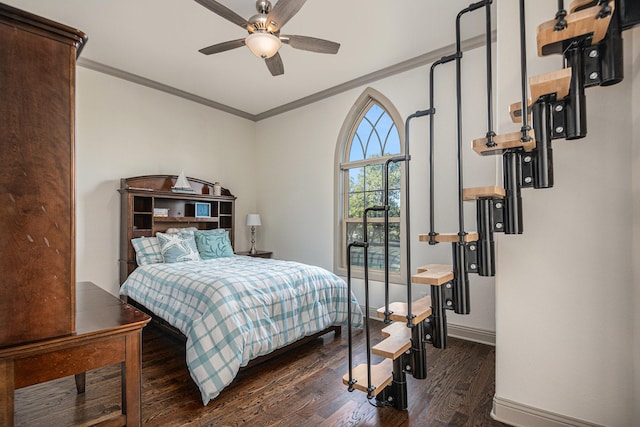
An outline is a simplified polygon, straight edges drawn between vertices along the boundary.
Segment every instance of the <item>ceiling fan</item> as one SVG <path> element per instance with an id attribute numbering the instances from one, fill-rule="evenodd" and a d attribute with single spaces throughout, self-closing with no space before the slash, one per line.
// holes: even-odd
<path id="1" fill-rule="evenodd" d="M 220 3 L 214 0 L 195 0 L 196 2 L 231 22 L 247 30 L 250 34 L 245 38 L 220 43 L 198 50 L 203 54 L 208 55 L 222 52 L 246 45 L 255 55 L 265 60 L 266 65 L 273 76 L 284 74 L 284 67 L 278 51 L 282 43 L 288 44 L 293 48 L 320 53 L 336 54 L 341 44 L 326 40 L 312 37 L 297 35 L 281 35 L 280 30 L 300 9 L 307 0 L 280 0 L 272 7 L 271 2 L 267 0 L 260 0 L 256 1 L 257 14 L 246 20 Z"/>

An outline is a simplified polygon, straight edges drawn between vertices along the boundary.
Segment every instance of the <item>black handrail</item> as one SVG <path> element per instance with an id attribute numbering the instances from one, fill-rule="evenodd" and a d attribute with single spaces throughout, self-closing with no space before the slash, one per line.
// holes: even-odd
<path id="1" fill-rule="evenodd" d="M 486 2 L 485 8 L 486 10 L 485 18 L 486 24 L 486 66 L 487 70 L 486 74 L 487 80 L 487 131 L 486 136 L 487 140 L 486 145 L 488 147 L 494 147 L 496 144 L 493 138 L 496 136 L 493 126 L 493 121 L 492 80 L 492 38 L 491 33 L 492 29 L 491 18 L 491 8 L 492 0 Z"/>
<path id="2" fill-rule="evenodd" d="M 450 62 L 456 59 L 458 55 L 454 53 L 455 54 L 443 57 L 432 64 L 430 69 L 429 86 L 429 96 L 430 102 L 429 109 L 425 112 L 430 115 L 430 129 L 429 152 L 430 200 L 430 220 L 429 243 L 430 245 L 434 245 L 437 243 L 435 238 L 438 233 L 435 232 L 435 173 L 434 138 L 434 131 L 435 127 L 434 122 L 434 118 L 436 111 L 434 104 L 434 80 L 435 68 L 439 65 Z M 408 127 L 406 133 L 408 139 Z"/>
<path id="3" fill-rule="evenodd" d="M 521 64 L 521 94 L 522 98 L 521 102 L 522 122 L 521 132 L 522 132 L 521 142 L 525 143 L 531 141 L 531 136 L 528 134 L 531 129 L 529 124 L 528 105 L 528 100 L 527 69 L 526 46 L 526 36 L 525 13 L 525 0 L 520 0 L 520 42 Z"/>

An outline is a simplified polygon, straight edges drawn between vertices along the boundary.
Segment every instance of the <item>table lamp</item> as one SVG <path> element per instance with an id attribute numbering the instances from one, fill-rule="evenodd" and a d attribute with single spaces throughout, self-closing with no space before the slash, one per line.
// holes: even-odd
<path id="1" fill-rule="evenodd" d="M 254 254 L 257 252 L 255 244 L 256 226 L 261 226 L 261 219 L 259 214 L 247 214 L 246 219 L 246 226 L 251 227 L 251 247 L 249 253 Z"/>

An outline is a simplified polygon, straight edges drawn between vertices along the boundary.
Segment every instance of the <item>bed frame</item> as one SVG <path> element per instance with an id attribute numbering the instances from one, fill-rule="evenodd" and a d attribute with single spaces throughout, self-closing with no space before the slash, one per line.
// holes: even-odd
<path id="1" fill-rule="evenodd" d="M 222 228 L 228 230 L 232 245 L 234 245 L 235 227 L 235 198 L 228 189 L 220 187 L 219 195 L 216 191 L 217 184 L 194 178 L 186 177 L 194 193 L 175 192 L 171 190 L 179 177 L 175 175 L 148 175 L 121 179 L 121 186 L 119 190 L 121 198 L 120 267 L 120 283 L 122 284 L 137 266 L 131 239 L 138 237 L 152 237 L 158 232 L 163 232 L 172 227 L 195 227 L 199 229 L 211 229 Z M 341 334 L 341 326 L 332 326 L 270 353 L 251 360 L 244 369 L 264 362 L 292 350 L 333 331 L 336 337 Z M 171 336 L 185 343 L 186 338 L 178 329 L 172 326 L 139 303 L 129 298 L 122 297 L 125 301 L 151 316 L 152 324 Z M 187 207 L 198 203 L 210 205 L 209 216 L 196 216 L 195 208 Z M 169 209 L 167 216 L 157 216 L 153 213 L 155 208 Z"/>

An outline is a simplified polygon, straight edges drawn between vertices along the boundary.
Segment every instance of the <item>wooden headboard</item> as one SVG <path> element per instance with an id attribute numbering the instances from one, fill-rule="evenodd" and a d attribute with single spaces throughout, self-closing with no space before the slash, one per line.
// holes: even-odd
<path id="1" fill-rule="evenodd" d="M 177 191 L 173 189 L 178 179 L 177 175 L 148 175 L 121 179 L 119 191 L 121 196 L 120 251 L 119 265 L 120 269 L 120 283 L 122 283 L 137 266 L 134 249 L 131 244 L 131 239 L 141 237 L 154 237 L 157 232 L 164 232 L 170 228 L 195 227 L 202 230 L 222 228 L 227 230 L 233 247 L 235 232 L 235 198 L 228 189 L 220 187 L 220 194 L 216 195 L 216 184 L 199 179 L 187 177 L 187 181 L 194 192 Z"/>

